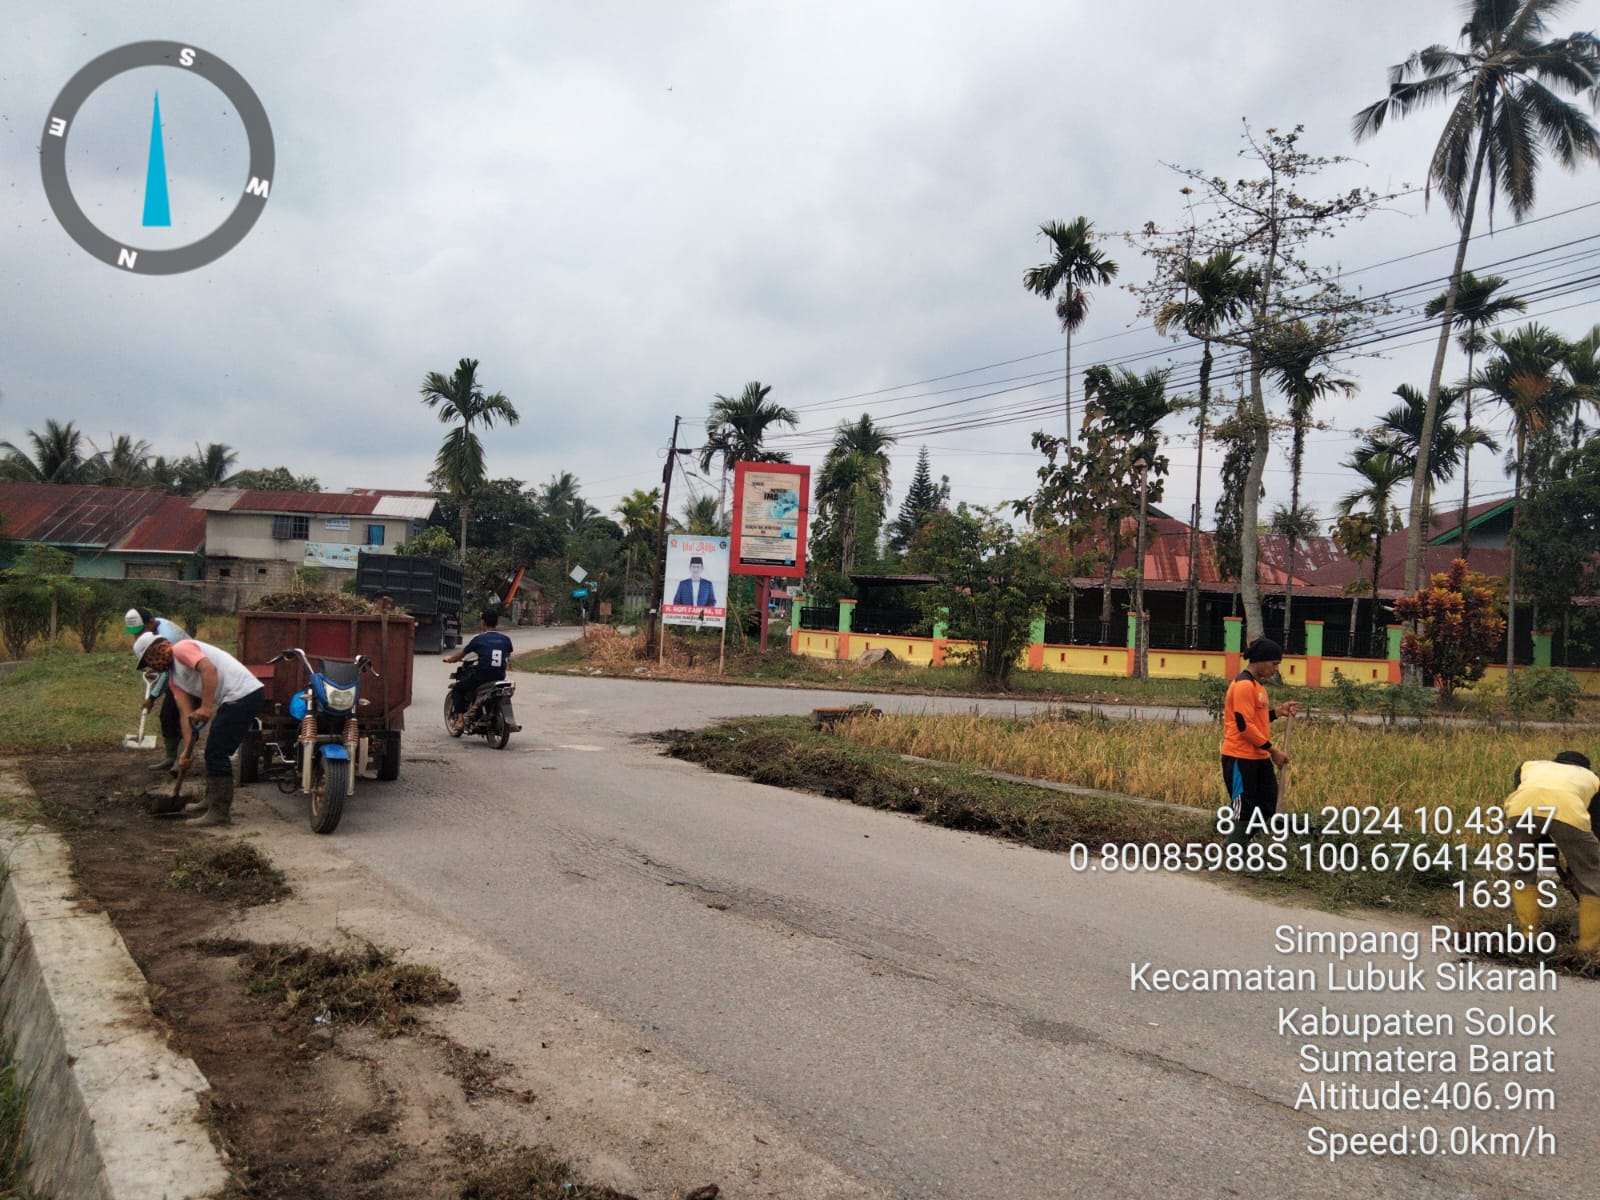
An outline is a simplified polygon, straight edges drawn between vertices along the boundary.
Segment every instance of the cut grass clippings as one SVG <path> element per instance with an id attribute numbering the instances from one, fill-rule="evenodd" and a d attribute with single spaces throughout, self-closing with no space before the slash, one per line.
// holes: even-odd
<path id="1" fill-rule="evenodd" d="M 290 894 L 283 873 L 273 866 L 268 858 L 247 841 L 236 839 L 219 842 L 207 839 L 186 846 L 177 852 L 175 863 L 167 879 L 167 886 L 176 890 L 190 891 L 246 905 L 255 905 L 273 902 Z"/>
<path id="2" fill-rule="evenodd" d="M 411 1007 L 454 1002 L 460 995 L 456 985 L 431 966 L 398 962 L 390 952 L 369 943 L 359 950 L 331 952 L 287 943 L 263 944 L 221 939 L 201 943 L 201 948 L 218 955 L 238 955 L 250 992 L 277 1001 L 280 1015 L 319 1018 L 350 1025 L 371 1025 L 385 1036 L 395 1035 L 416 1022 Z"/>
<path id="3" fill-rule="evenodd" d="M 576 1178 L 571 1167 L 550 1148 L 510 1143 L 488 1143 L 479 1136 L 453 1138 L 452 1151 L 461 1162 L 471 1165 L 466 1176 L 452 1195 L 458 1200 L 635 1200 L 631 1196 L 608 1187 L 584 1183 Z M 714 1200 L 719 1190 L 713 1187 L 698 1189 L 696 1194 L 706 1200 Z"/>
<path id="4" fill-rule="evenodd" d="M 1205 802 L 1172 806 L 1139 801 L 1171 798 L 1127 786 L 1128 776 L 1079 775 L 1055 781 L 1123 795 L 1086 795 L 993 778 L 982 773 L 986 768 L 1043 778 L 1033 761 L 991 761 L 978 752 L 985 736 L 1000 736 L 982 727 L 968 727 L 968 743 L 902 739 L 893 735 L 896 723 L 924 719 L 890 717 L 843 723 L 837 735 L 813 731 L 804 718 L 744 718 L 680 737 L 668 748 L 668 754 L 763 783 L 822 794 L 873 807 L 908 813 L 945 827 L 1003 837 L 1045 850 L 1063 852 L 1081 843 L 1097 861 L 1103 845 L 1219 843 L 1212 821 L 1221 793 L 1214 727 L 1203 728 L 1210 748 L 1205 758 L 1168 763 L 1177 775 L 1203 777 L 1216 789 Z M 1330 908 L 1369 907 L 1444 919 L 1459 917 L 1453 884 L 1466 876 L 1451 867 L 1349 873 L 1306 868 L 1297 847 L 1308 839 L 1291 838 L 1286 869 L 1275 872 L 1208 872 L 1270 894 Z M 1100 721 L 1092 718 L 1047 722 L 1008 722 L 971 718 L 1046 735 L 1045 724 L 1132 735 L 1150 723 Z M 1126 764 L 1171 753 L 1169 746 L 1135 739 L 1119 746 Z M 1419 841 L 1415 833 L 1397 837 L 1337 837 L 1363 849 L 1378 841 Z M 902 752 L 954 762 L 947 766 L 904 761 Z M 1550 918 L 1553 929 L 1561 919 L 1560 910 Z"/>

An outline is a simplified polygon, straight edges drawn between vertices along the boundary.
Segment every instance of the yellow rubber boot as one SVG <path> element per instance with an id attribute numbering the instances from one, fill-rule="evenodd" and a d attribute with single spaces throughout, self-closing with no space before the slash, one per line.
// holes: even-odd
<path id="1" fill-rule="evenodd" d="M 1538 933 L 1541 915 L 1537 889 L 1531 884 L 1525 881 L 1515 881 L 1512 886 L 1512 899 L 1515 912 L 1521 928 L 1530 940 Z M 1599 912 L 1596 919 L 1600 919 Z M 1600 898 L 1595 899 L 1600 903 Z"/>
<path id="2" fill-rule="evenodd" d="M 1600 896 L 1586 895 L 1579 895 L 1578 907 L 1579 936 L 1576 944 L 1579 951 L 1589 953 L 1600 951 Z"/>

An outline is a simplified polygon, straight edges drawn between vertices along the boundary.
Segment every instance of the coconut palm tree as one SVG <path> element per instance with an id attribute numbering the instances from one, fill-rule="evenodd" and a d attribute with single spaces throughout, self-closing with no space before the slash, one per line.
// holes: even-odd
<path id="1" fill-rule="evenodd" d="M 1524 312 L 1527 304 L 1522 298 L 1510 295 L 1497 295 L 1509 282 L 1502 277 L 1492 275 L 1480 279 L 1468 270 L 1460 277 L 1451 326 L 1457 331 L 1457 344 L 1467 355 L 1467 364 L 1463 426 L 1465 452 L 1462 458 L 1462 500 L 1460 534 L 1461 558 L 1470 559 L 1470 529 L 1466 514 L 1470 506 L 1470 452 L 1473 445 L 1482 444 L 1473 439 L 1472 417 L 1473 389 L 1471 385 L 1476 355 L 1488 349 L 1487 329 L 1510 314 Z M 1423 314 L 1430 319 L 1442 316 L 1448 302 L 1448 290 L 1428 302 Z"/>
<path id="2" fill-rule="evenodd" d="M 768 399 L 772 386 L 751 380 L 736 398 L 719 394 L 715 396 L 706 420 L 706 444 L 700 453 L 700 471 L 709 472 L 713 461 L 720 461 L 722 483 L 719 492 L 719 510 L 725 520 L 726 478 L 736 462 L 789 462 L 787 453 L 765 449 L 765 439 L 777 425 L 796 426 L 799 418 L 793 411 Z"/>
<path id="3" fill-rule="evenodd" d="M 147 486 L 150 482 L 149 464 L 151 447 L 147 441 L 134 439 L 130 434 L 112 435 L 109 447 L 103 451 L 95 446 L 95 452 L 88 464 L 95 483 L 104 486 L 122 488 L 138 488 Z"/>
<path id="4" fill-rule="evenodd" d="M 623 532 L 626 560 L 624 583 L 625 594 L 631 584 L 631 573 L 636 549 L 647 550 L 654 549 L 661 513 L 661 490 L 634 489 L 615 506 Z"/>
<path id="5" fill-rule="evenodd" d="M 53 419 L 46 419 L 43 433 L 29 430 L 26 436 L 34 448 L 31 456 L 10 442 L 0 442 L 0 449 L 7 453 L 0 461 L 0 478 L 24 482 L 63 483 L 79 482 L 86 463 L 82 450 L 83 437 L 72 422 L 59 423 Z"/>
<path id="6" fill-rule="evenodd" d="M 1324 367 L 1328 356 L 1338 344 L 1338 331 L 1331 325 L 1312 326 L 1301 320 L 1284 324 L 1269 336 L 1265 353 L 1267 373 L 1289 400 L 1291 431 L 1291 499 L 1279 532 L 1288 542 L 1284 619 L 1284 636 L 1287 640 L 1290 629 L 1293 582 L 1298 542 L 1315 534 L 1315 519 L 1308 519 L 1300 503 L 1305 447 L 1314 403 L 1325 396 L 1355 392 L 1354 381 L 1336 376 Z M 1301 532 L 1310 527 L 1310 535 Z"/>
<path id="7" fill-rule="evenodd" d="M 467 548 L 467 528 L 471 497 L 483 484 L 486 477 L 483 446 L 474 427 L 492 428 L 498 418 L 510 425 L 518 424 L 519 414 L 504 393 L 486 394 L 477 378 L 478 360 L 462 358 L 452 376 L 429 371 L 420 388 L 421 401 L 430 409 L 436 411 L 442 423 L 456 425 L 446 436 L 436 455 L 434 473 L 459 506 L 460 537 L 458 545 L 460 558 L 464 561 Z"/>
<path id="8" fill-rule="evenodd" d="M 1410 473 L 1404 464 L 1397 462 L 1391 453 L 1381 452 L 1362 460 L 1347 458 L 1343 465 L 1352 470 L 1361 478 L 1363 485 L 1340 499 L 1337 505 L 1339 516 L 1347 518 L 1362 510 L 1370 521 L 1373 539 L 1371 559 L 1372 630 L 1375 636 L 1380 628 L 1379 583 L 1383 559 L 1382 552 L 1383 539 L 1392 530 L 1391 514 L 1394 491 Z"/>
<path id="9" fill-rule="evenodd" d="M 819 472 L 816 493 L 819 520 L 835 526 L 840 534 L 841 573 L 848 577 L 853 567 L 858 536 L 866 529 L 879 529 L 888 507 L 890 461 L 886 450 L 898 440 L 864 414 L 856 421 L 841 421 Z"/>
<path id="10" fill-rule="evenodd" d="M 1253 276 L 1241 268 L 1241 256 L 1225 249 L 1198 261 L 1190 259 L 1183 266 L 1184 300 L 1165 303 L 1155 314 L 1154 327 L 1165 337 L 1176 329 L 1201 342 L 1202 350 L 1198 385 L 1197 444 L 1194 497 L 1189 538 L 1185 622 L 1191 631 L 1198 625 L 1200 612 L 1199 545 L 1203 464 L 1210 399 L 1210 382 L 1214 364 L 1213 335 L 1225 327 L 1238 324 L 1249 311 L 1249 302 L 1254 286 Z"/>
<path id="11" fill-rule="evenodd" d="M 1488 207 L 1491 218 L 1497 195 L 1503 195 L 1516 222 L 1526 217 L 1534 207 L 1538 167 L 1547 154 L 1571 171 L 1585 159 L 1600 158 L 1600 135 L 1586 113 L 1560 95 L 1600 97 L 1600 41 L 1591 32 L 1548 38 L 1547 22 L 1567 0 L 1464 0 L 1459 51 L 1435 43 L 1391 69 L 1388 95 L 1355 115 L 1352 128 L 1358 141 L 1377 133 L 1389 117 L 1401 118 L 1438 101 L 1453 103 L 1428 169 L 1428 196 L 1437 188 L 1461 230 L 1440 319 L 1440 331 L 1428 387 L 1420 454 L 1413 475 L 1412 508 L 1408 530 L 1405 584 L 1408 594 L 1417 588 L 1421 556 L 1420 506 L 1426 488 L 1427 460 L 1444 366 L 1481 184 L 1486 174 L 1489 181 Z"/>
<path id="12" fill-rule="evenodd" d="M 1514 486 L 1508 569 L 1507 672 L 1514 670 L 1517 539 L 1517 521 L 1526 466 L 1529 440 L 1564 420 L 1573 401 L 1571 382 L 1566 372 L 1567 343 L 1554 332 L 1535 322 L 1509 332 L 1496 332 L 1490 336 L 1496 353 L 1471 382 L 1508 409 L 1514 444 Z"/>
<path id="13" fill-rule="evenodd" d="M 197 495 L 215 487 L 221 487 L 230 475 L 239 457 L 238 452 L 222 443 L 211 443 L 202 448 L 197 442 L 194 456 L 186 456 L 178 468 L 184 493 Z"/>
<path id="14" fill-rule="evenodd" d="M 1117 275 L 1118 265 L 1096 248 L 1092 224 L 1081 216 L 1069 222 L 1048 221 L 1040 226 L 1039 232 L 1051 245 L 1053 256 L 1050 261 L 1024 271 L 1023 285 L 1030 292 L 1056 301 L 1056 313 L 1066 337 L 1065 380 L 1066 439 L 1072 440 L 1071 387 L 1072 379 L 1071 356 L 1072 333 L 1086 320 L 1089 304 L 1088 287 L 1107 284 Z"/>

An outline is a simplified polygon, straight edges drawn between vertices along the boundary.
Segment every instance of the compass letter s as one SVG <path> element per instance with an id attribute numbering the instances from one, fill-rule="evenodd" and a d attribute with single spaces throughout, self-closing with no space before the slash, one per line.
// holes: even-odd
<path id="1" fill-rule="evenodd" d="M 188 67 L 193 66 L 196 56 L 196 52 L 193 48 L 185 47 L 181 49 L 179 56 L 179 61 L 182 66 Z"/>

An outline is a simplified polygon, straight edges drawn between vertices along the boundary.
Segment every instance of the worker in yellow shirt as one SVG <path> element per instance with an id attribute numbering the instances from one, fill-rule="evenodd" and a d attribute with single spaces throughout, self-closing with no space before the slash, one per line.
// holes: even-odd
<path id="1" fill-rule="evenodd" d="M 1507 839 L 1516 857 L 1512 897 L 1517 918 L 1530 938 L 1539 930 L 1540 910 L 1532 865 L 1537 860 L 1535 847 L 1546 841 L 1553 842 L 1565 860 L 1569 882 L 1578 897 L 1579 936 L 1577 946 L 1582 952 L 1600 950 L 1600 841 L 1594 830 L 1590 806 L 1600 795 L 1600 779 L 1591 768 L 1589 759 L 1578 751 L 1562 751 L 1552 760 L 1535 760 L 1521 763 L 1513 777 L 1514 790 L 1502 805 L 1510 828 Z M 1545 829 L 1544 818 L 1551 818 Z"/>

